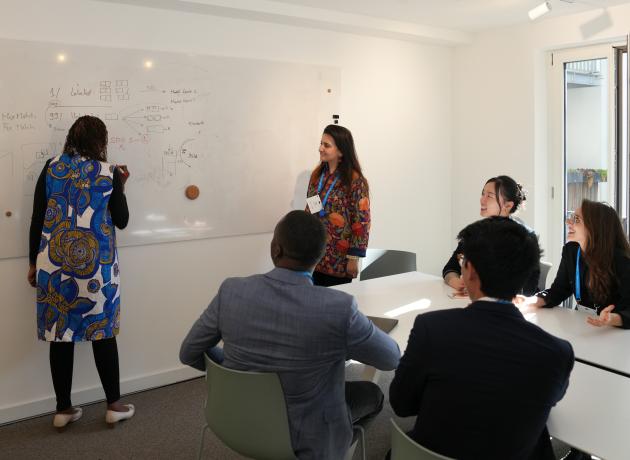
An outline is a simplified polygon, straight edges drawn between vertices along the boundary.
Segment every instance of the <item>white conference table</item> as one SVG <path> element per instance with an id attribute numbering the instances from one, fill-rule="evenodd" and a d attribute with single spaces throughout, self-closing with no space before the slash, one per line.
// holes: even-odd
<path id="1" fill-rule="evenodd" d="M 625 439 L 630 422 L 630 378 L 576 361 L 566 396 L 550 413 L 548 427 L 551 435 L 573 446 L 607 460 L 624 459 L 630 458 Z M 452 290 L 438 277 L 417 272 L 402 274 L 334 287 L 356 296 L 360 311 L 369 316 L 397 318 L 399 322 L 390 334 L 404 352 L 416 315 L 426 312 L 450 308 L 463 308 L 470 303 L 470 299 L 455 299 L 448 296 Z M 630 375 L 630 360 L 625 355 L 625 350 L 630 350 L 630 331 L 607 328 L 597 328 L 586 324 L 586 313 L 560 308 L 552 308 L 525 314 L 526 318 L 554 335 L 561 337 L 571 342 L 577 358 Z"/>
<path id="2" fill-rule="evenodd" d="M 357 299 L 360 310 L 366 315 L 399 319 L 397 327 L 390 334 L 403 349 L 416 316 L 421 313 L 450 308 L 465 307 L 470 303 L 470 299 L 453 299 L 448 296 L 453 290 L 446 285 L 441 278 L 419 272 L 411 272 L 338 286 L 336 288 L 354 295 Z M 553 335 L 571 342 L 577 360 L 630 377 L 630 330 L 608 327 L 600 328 L 589 325 L 586 321 L 587 313 L 559 307 L 537 309 L 530 312 L 524 311 L 525 318 Z"/>
<path id="3" fill-rule="evenodd" d="M 630 456 L 630 451 L 627 445 L 628 428 L 630 424 L 630 378 L 626 377 L 585 364 L 576 362 L 571 374 L 569 387 L 564 397 L 551 411 L 547 424 L 550 435 L 584 451 L 606 460 L 627 460 Z"/>
<path id="4" fill-rule="evenodd" d="M 441 278 L 419 272 L 407 273 L 346 284 L 334 287 L 352 295 L 356 298 L 360 311 L 366 315 L 380 317 L 398 318 L 399 322 L 389 335 L 398 343 L 402 352 L 406 346 L 407 340 L 416 316 L 424 312 L 457 307 L 463 308 L 470 303 L 470 299 L 453 299 L 448 296 L 453 290 L 445 284 Z"/>
<path id="5" fill-rule="evenodd" d="M 523 313 L 528 321 L 538 325 L 551 334 L 569 341 L 572 345 L 577 360 L 597 367 L 624 375 L 626 378 L 630 377 L 630 330 L 613 327 L 596 327 L 589 325 L 586 321 L 587 313 L 566 308 L 557 307 L 537 309 L 534 313 Z"/>

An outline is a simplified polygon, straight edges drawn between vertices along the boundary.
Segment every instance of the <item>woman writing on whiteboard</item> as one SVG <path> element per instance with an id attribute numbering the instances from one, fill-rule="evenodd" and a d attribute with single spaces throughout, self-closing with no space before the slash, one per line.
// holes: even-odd
<path id="1" fill-rule="evenodd" d="M 120 403 L 119 369 L 116 336 L 119 330 L 120 314 L 120 294 L 119 269 L 114 226 L 123 229 L 128 223 L 128 210 L 123 188 L 128 175 L 127 169 L 106 163 L 108 134 L 104 123 L 96 117 L 82 116 L 75 121 L 68 133 L 62 155 L 47 161 L 36 185 L 31 225 L 28 280 L 37 290 L 37 326 L 39 339 L 50 343 L 50 366 L 56 398 L 56 412 L 52 424 L 59 430 L 82 417 L 82 409 L 72 406 L 71 400 L 74 348 L 76 342 L 91 342 L 96 365 L 107 399 L 106 422 L 111 425 L 134 415 L 134 405 Z"/>
<path id="2" fill-rule="evenodd" d="M 526 200 L 526 194 L 521 185 L 509 176 L 502 175 L 488 179 L 484 185 L 481 193 L 480 202 L 480 217 L 501 216 L 518 220 L 514 218 L 515 213 L 520 210 L 523 204 Z M 461 268 L 458 258 L 462 252 L 462 248 L 459 244 L 449 260 L 443 268 L 443 275 L 444 281 L 462 295 L 465 294 L 463 281 L 461 279 Z M 535 270 L 532 274 L 523 288 L 523 292 L 527 295 L 531 295 L 538 291 L 538 283 L 540 270 Z"/>
<path id="3" fill-rule="evenodd" d="M 581 206 L 567 217 L 567 242 L 563 249 L 560 265 L 555 280 L 550 288 L 537 294 L 534 305 L 538 307 L 552 307 L 558 305 L 574 294 L 579 309 L 592 314 L 586 318 L 589 324 L 596 326 L 612 326 L 630 329 L 630 246 L 616 211 L 607 204 L 583 200 Z"/>
<path id="4" fill-rule="evenodd" d="M 319 147 L 320 163 L 311 174 L 307 194 L 307 207 L 310 212 L 319 216 L 327 229 L 328 237 L 325 254 L 314 270 L 313 279 L 315 285 L 330 286 L 351 282 L 358 274 L 358 259 L 365 256 L 369 238 L 370 218 L 369 185 L 363 174 L 356 153 L 352 133 L 347 129 L 338 125 L 328 125 L 324 130 Z"/>

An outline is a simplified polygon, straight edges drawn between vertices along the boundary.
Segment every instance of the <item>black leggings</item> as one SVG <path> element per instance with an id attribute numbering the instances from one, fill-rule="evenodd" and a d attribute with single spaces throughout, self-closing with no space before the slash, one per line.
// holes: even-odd
<path id="1" fill-rule="evenodd" d="M 72 407 L 71 398 L 72 379 L 73 375 L 74 347 L 74 342 L 50 342 L 50 364 L 53 383 L 57 401 L 56 410 L 63 411 Z M 120 400 L 119 365 L 116 338 L 107 339 L 92 341 L 92 345 L 95 362 L 103 388 L 105 392 L 108 405 Z"/>

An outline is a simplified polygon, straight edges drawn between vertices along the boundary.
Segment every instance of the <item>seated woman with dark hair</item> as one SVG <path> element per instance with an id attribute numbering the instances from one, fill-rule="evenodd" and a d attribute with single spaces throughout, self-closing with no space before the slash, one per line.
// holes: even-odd
<path id="1" fill-rule="evenodd" d="M 509 218 L 514 220 L 527 228 L 520 220 L 514 217 L 516 212 L 522 208 L 526 198 L 526 194 L 522 186 L 509 176 L 502 175 L 488 179 L 482 190 L 480 200 L 480 217 L 487 217 L 499 216 Z M 443 269 L 444 282 L 461 294 L 465 294 L 465 290 L 461 275 L 461 269 L 458 257 L 463 251 L 460 242 Z M 539 290 L 538 285 L 540 269 L 536 268 L 524 285 L 522 293 L 526 295 L 532 295 Z"/>
<path id="2" fill-rule="evenodd" d="M 581 207 L 567 217 L 567 243 L 563 249 L 561 261 L 555 280 L 550 288 L 537 294 L 538 298 L 533 305 L 537 307 L 552 307 L 558 305 L 574 294 L 579 308 L 591 311 L 594 315 L 587 318 L 588 323 L 597 326 L 615 326 L 630 329 L 630 246 L 616 211 L 607 204 L 583 200 Z"/>

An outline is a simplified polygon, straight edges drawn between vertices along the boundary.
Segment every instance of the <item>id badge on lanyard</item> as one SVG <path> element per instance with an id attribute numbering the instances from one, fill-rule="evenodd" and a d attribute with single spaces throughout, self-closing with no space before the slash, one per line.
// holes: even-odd
<path id="1" fill-rule="evenodd" d="M 325 172 L 322 172 L 318 185 L 317 194 L 311 197 L 307 198 L 307 203 L 309 210 L 312 214 L 318 213 L 320 217 L 325 217 L 325 206 L 329 198 L 330 194 L 339 178 L 338 173 L 336 173 L 333 181 L 329 187 L 325 195 L 323 200 L 321 202 L 319 195 L 322 191 Z"/>

